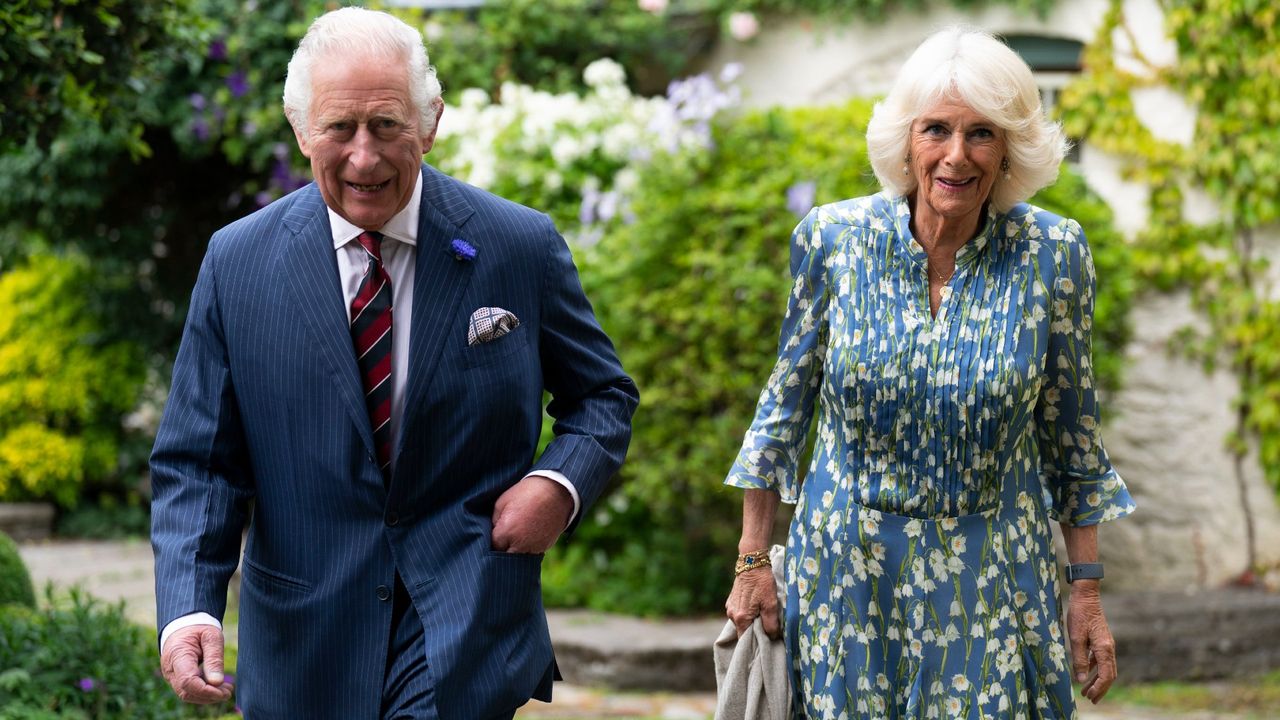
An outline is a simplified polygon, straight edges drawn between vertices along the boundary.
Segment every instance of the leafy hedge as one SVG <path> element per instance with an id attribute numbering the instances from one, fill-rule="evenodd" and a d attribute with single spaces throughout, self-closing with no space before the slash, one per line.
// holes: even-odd
<path id="1" fill-rule="evenodd" d="M 0 357 L 0 500 L 50 499 L 66 507 L 75 505 L 84 486 L 108 484 L 115 474 L 121 436 L 119 417 L 134 406 L 144 375 L 138 348 L 127 342 L 100 343 L 102 324 L 91 304 L 96 284 L 90 264 L 82 258 L 44 255 L 32 257 L 25 266 L 0 275 Z"/>
<path id="2" fill-rule="evenodd" d="M 657 161 L 642 173 L 633 199 L 636 222 L 613 229 L 581 256 L 583 282 L 606 329 L 643 394 L 627 462 L 615 486 L 579 530 L 575 541 L 553 551 L 544 569 L 544 587 L 550 602 L 653 615 L 715 610 L 721 606 L 731 582 L 731 564 L 741 526 L 741 492 L 722 485 L 776 355 L 778 331 L 789 286 L 789 233 L 809 206 L 877 191 L 866 157 L 864 135 L 871 103 L 856 101 L 843 106 L 754 113 L 720 124 L 711 152 L 693 152 Z M 1079 219 L 1090 235 L 1100 276 L 1098 364 L 1114 379 L 1125 334 L 1121 319 L 1133 286 L 1124 268 L 1127 249 L 1110 225 L 1110 213 L 1068 169 L 1059 185 L 1033 201 Z"/>
<path id="3" fill-rule="evenodd" d="M 33 608 L 35 604 L 32 582 L 28 571 L 19 554 L 17 546 L 7 534 L 0 532 L 0 606 L 15 604 Z"/>
<path id="4" fill-rule="evenodd" d="M 181 702 L 158 672 L 159 660 L 154 633 L 126 620 L 122 604 L 108 606 L 76 590 L 66 599 L 57 599 L 49 591 L 42 610 L 12 605 L 0 607 L 0 718 L 11 720 L 177 720 L 183 718 L 220 716 L 232 711 L 230 704 L 200 709 Z"/>

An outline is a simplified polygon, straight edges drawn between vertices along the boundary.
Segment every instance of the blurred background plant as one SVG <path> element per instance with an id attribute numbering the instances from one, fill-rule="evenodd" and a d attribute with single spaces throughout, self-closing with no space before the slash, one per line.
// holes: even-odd
<path id="1" fill-rule="evenodd" d="M 121 477 L 118 460 L 124 432 L 119 418 L 135 406 L 144 371 L 139 347 L 104 332 L 104 320 L 92 303 L 98 294 L 112 291 L 81 256 L 32 255 L 19 268 L 0 274 L 0 361 L 0 500 L 51 500 L 64 507 L 74 507 L 82 497 L 112 487 L 123 490 L 136 482 L 136 475 Z"/>
<path id="2" fill-rule="evenodd" d="M 177 720 L 181 718 L 223 718 L 240 716 L 232 703 L 201 707 L 183 704 L 159 674 L 155 630 L 138 626 L 126 618 L 123 604 L 107 604 L 93 598 L 77 587 L 57 594 L 50 583 L 37 604 L 29 573 L 12 538 L 0 531 L 0 718 L 7 720 Z M 228 654 L 228 672 L 234 677 L 235 652 Z"/>

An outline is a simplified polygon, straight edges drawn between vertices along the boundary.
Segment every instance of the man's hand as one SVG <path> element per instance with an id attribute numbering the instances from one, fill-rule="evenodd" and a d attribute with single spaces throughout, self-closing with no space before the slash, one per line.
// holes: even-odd
<path id="1" fill-rule="evenodd" d="M 515 553 L 542 553 L 553 545 L 567 525 L 574 506 L 573 499 L 568 490 L 552 479 L 535 475 L 526 477 L 503 493 L 496 502 L 492 519 L 493 526 L 491 538 L 493 550 Z"/>
<path id="2" fill-rule="evenodd" d="M 1097 580 L 1080 580 L 1073 584 L 1068 601 L 1067 629 L 1070 642 L 1074 677 L 1076 682 L 1082 686 L 1081 694 L 1095 704 L 1102 699 L 1117 676 L 1117 671 L 1114 641 L 1103 612 Z"/>
<path id="3" fill-rule="evenodd" d="M 744 571 L 736 576 L 731 593 L 726 602 L 726 615 L 734 624 L 740 637 L 751 625 L 756 617 L 761 617 L 763 624 L 763 628 L 768 636 L 775 639 L 781 637 L 781 627 L 774 575 L 770 566 Z"/>
<path id="4" fill-rule="evenodd" d="M 168 638 L 162 651 L 161 662 L 162 673 L 177 695 L 185 702 L 199 704 L 212 704 L 228 700 L 232 695 L 231 685 L 224 683 L 223 668 L 224 640 L 222 630 L 212 625 L 192 625 L 177 630 Z"/>

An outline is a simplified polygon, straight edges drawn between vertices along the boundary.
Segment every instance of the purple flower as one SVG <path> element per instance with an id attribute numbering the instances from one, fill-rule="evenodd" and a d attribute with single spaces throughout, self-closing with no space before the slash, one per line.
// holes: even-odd
<path id="1" fill-rule="evenodd" d="M 85 677 L 78 680 L 77 687 L 84 692 L 91 692 L 97 688 L 97 681 L 91 677 Z"/>
<path id="2" fill-rule="evenodd" d="M 197 92 L 189 95 L 188 99 L 192 108 L 198 111 L 202 110 L 206 107 L 207 101 L 204 95 Z"/>
<path id="3" fill-rule="evenodd" d="M 271 193 L 266 191 L 261 191 L 255 194 L 254 199 L 256 206 L 260 208 L 270 204 L 274 199 Z"/>
<path id="4" fill-rule="evenodd" d="M 250 138 L 257 134 L 258 126 L 251 120 L 247 120 L 242 123 L 241 131 L 243 136 Z"/>
<path id="5" fill-rule="evenodd" d="M 191 125 L 191 130 L 196 139 L 202 142 L 208 140 L 210 133 L 210 129 L 206 120 L 202 118 L 196 118 Z"/>
<path id="6" fill-rule="evenodd" d="M 246 74 L 242 71 L 236 71 L 227 77 L 225 82 L 233 97 L 238 98 L 243 96 L 249 91 L 249 84 Z"/>
<path id="7" fill-rule="evenodd" d="M 806 215 L 813 206 L 816 195 L 816 181 L 809 180 L 797 182 L 789 187 L 786 192 L 786 206 L 789 211 L 800 217 Z"/>
<path id="8" fill-rule="evenodd" d="M 471 261 L 477 256 L 477 249 L 465 240 L 457 238 L 452 241 L 450 248 L 456 259 L 460 261 Z"/>
<path id="9" fill-rule="evenodd" d="M 207 57 L 212 60 L 218 61 L 225 60 L 227 56 L 227 47 L 224 40 L 219 39 L 211 42 L 207 49 Z"/>

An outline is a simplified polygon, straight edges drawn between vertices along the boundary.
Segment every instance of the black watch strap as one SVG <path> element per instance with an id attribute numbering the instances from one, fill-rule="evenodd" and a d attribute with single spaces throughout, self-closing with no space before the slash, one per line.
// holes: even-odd
<path id="1" fill-rule="evenodd" d="M 1088 579 L 1101 579 L 1104 577 L 1103 564 L 1099 562 L 1092 563 L 1078 563 L 1066 565 L 1066 581 L 1072 584 L 1075 580 Z"/>

